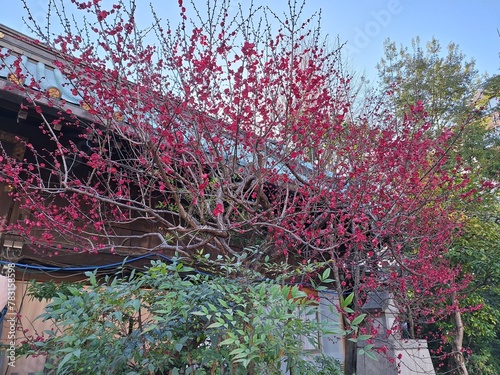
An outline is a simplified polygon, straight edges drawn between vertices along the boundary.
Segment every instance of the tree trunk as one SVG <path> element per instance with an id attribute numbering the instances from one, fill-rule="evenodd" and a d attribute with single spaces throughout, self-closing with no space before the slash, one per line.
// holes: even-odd
<path id="1" fill-rule="evenodd" d="M 357 343 L 348 340 L 349 336 L 344 337 L 345 342 L 344 375 L 352 375 L 356 374 L 357 368 Z M 336 290 L 339 296 L 339 300 L 343 295 L 343 289 L 341 283 L 340 275 L 338 267 L 335 265 L 331 268 L 333 268 Z M 344 328 L 348 326 L 348 321 L 342 313 L 342 323 Z"/>
<path id="2" fill-rule="evenodd" d="M 454 323 L 456 327 L 456 332 L 452 342 L 453 358 L 458 375 L 469 375 L 466 365 L 465 360 L 463 353 L 463 344 L 464 328 L 459 307 L 456 291 L 452 296 L 455 307 L 454 319 Z"/>
<path id="3" fill-rule="evenodd" d="M 356 374 L 357 366 L 357 343 L 347 340 L 348 337 L 346 337 L 345 346 L 345 365 L 344 374 L 347 375 L 354 375 Z"/>

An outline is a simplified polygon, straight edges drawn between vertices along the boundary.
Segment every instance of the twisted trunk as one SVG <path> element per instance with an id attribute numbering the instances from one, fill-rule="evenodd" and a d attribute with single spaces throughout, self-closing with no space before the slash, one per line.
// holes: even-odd
<path id="1" fill-rule="evenodd" d="M 457 294 L 455 291 L 452 296 L 456 309 L 453 316 L 455 327 L 456 325 L 456 332 L 454 337 L 452 341 L 453 359 L 455 363 L 456 370 L 459 375 L 469 375 L 466 365 L 465 360 L 463 353 L 463 344 L 464 328 L 458 303 Z"/>

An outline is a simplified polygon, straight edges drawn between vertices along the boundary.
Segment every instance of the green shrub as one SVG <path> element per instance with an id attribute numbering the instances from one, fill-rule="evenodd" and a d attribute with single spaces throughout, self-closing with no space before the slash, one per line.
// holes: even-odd
<path id="1" fill-rule="evenodd" d="M 52 300 L 40 318 L 54 322 L 54 329 L 45 332 L 46 340 L 32 344 L 27 354 L 45 354 L 48 358 L 45 374 L 128 374 L 197 374 L 281 374 L 284 367 L 296 374 L 340 374 L 338 363 L 331 358 L 323 356 L 313 358 L 304 349 L 303 340 L 309 340 L 317 345 L 318 334 L 340 333 L 339 327 L 334 324 L 300 317 L 315 316 L 318 305 L 296 286 L 279 285 L 278 281 L 252 278 L 211 276 L 195 272 L 181 263 L 168 264 L 153 261 L 151 266 L 144 273 L 133 273 L 127 277 L 119 276 L 98 280 L 95 273 L 87 273 L 89 286 L 84 288 L 80 284 L 66 285 L 60 290 L 35 285 L 31 293 L 39 298 L 48 290 L 53 290 Z"/>

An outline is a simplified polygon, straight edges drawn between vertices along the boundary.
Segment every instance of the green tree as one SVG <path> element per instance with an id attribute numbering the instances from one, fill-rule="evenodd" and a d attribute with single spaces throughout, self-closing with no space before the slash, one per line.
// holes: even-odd
<path id="1" fill-rule="evenodd" d="M 450 254 L 455 263 L 461 264 L 465 272 L 473 274 L 474 278 L 469 286 L 465 303 L 481 306 L 481 309 L 464 315 L 465 337 L 468 345 L 472 352 L 469 359 L 469 373 L 477 375 L 494 375 L 500 373 L 500 286 L 500 262 L 500 229 L 498 224 L 493 221 L 478 217 L 471 217 L 467 223 L 461 236 L 457 238 Z"/>
<path id="2" fill-rule="evenodd" d="M 478 96 L 476 107 L 481 109 L 482 116 L 470 124 L 463 135 L 458 150 L 469 173 L 470 181 L 469 185 L 474 193 L 460 202 L 467 221 L 461 236 L 456 239 L 449 255 L 456 264 L 460 264 L 465 272 L 475 276 L 468 289 L 465 304 L 470 303 L 482 306 L 481 310 L 464 315 L 465 338 L 471 351 L 469 362 L 469 374 L 480 375 L 500 374 L 500 347 L 499 343 L 500 309 L 500 266 L 498 262 L 500 258 L 500 197 L 498 191 L 500 176 L 500 124 L 498 116 L 499 107 L 495 99 L 500 97 L 499 75 L 487 80 Z"/>
<path id="3" fill-rule="evenodd" d="M 447 53 L 443 54 L 441 44 L 434 38 L 423 47 L 418 37 L 412 40 L 412 49 L 402 46 L 398 48 L 396 44 L 388 39 L 384 45 L 385 56 L 377 65 L 379 76 L 383 89 L 390 92 L 394 99 L 392 103 L 401 114 L 418 101 L 422 101 L 425 105 L 429 120 L 435 130 L 448 126 L 453 126 L 468 119 L 473 101 L 479 87 L 480 79 L 473 60 L 467 61 L 465 56 L 459 49 L 458 45 L 451 43 L 447 46 Z"/>
<path id="4" fill-rule="evenodd" d="M 437 323 L 445 331 L 452 332 L 446 345 L 451 353 L 455 353 L 454 360 L 447 364 L 461 374 L 487 374 L 500 373 L 497 352 L 495 328 L 499 323 L 500 311 L 498 289 L 490 286 L 498 284 L 498 268 L 495 261 L 499 256 L 498 220 L 499 216 L 498 184 L 500 165 L 498 158 L 500 139 L 493 112 L 498 108 L 487 104 L 499 93 L 498 77 L 494 77 L 484 84 L 474 66 L 474 60 L 468 61 L 455 43 L 449 43 L 445 54 L 438 40 L 433 39 L 422 48 L 419 37 L 412 41 L 412 50 L 402 46 L 398 48 L 395 43 L 388 40 L 385 44 L 385 56 L 377 66 L 383 91 L 391 92 L 393 99 L 388 105 L 394 106 L 396 112 L 404 115 L 416 102 L 421 102 L 427 113 L 427 118 L 431 125 L 430 136 L 444 130 L 455 131 L 455 137 L 450 149 L 458 163 L 449 166 L 450 170 L 458 167 L 470 181 L 464 194 L 456 196 L 456 205 L 460 207 L 465 225 L 463 231 L 456 239 L 448 254 L 455 264 L 461 265 L 465 274 L 473 274 L 475 279 L 466 291 L 466 301 L 462 300 L 461 305 L 483 305 L 482 309 L 465 314 L 461 314 L 458 302 L 453 320 Z M 473 353 L 467 360 L 463 354 L 469 347 Z"/>
<path id="5" fill-rule="evenodd" d="M 487 100 L 492 102 L 489 103 L 494 111 L 499 112 L 500 110 L 500 75 L 495 75 L 487 80 L 484 86 L 484 94 Z"/>

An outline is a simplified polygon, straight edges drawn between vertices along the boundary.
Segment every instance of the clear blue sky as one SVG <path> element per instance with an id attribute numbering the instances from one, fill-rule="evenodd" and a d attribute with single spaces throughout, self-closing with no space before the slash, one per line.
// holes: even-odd
<path id="1" fill-rule="evenodd" d="M 500 29 L 500 0 L 306 0 L 305 15 L 309 15 L 322 8 L 323 30 L 334 40 L 338 35 L 340 40 L 348 42 L 346 51 L 349 56 L 350 66 L 359 72 L 365 72 L 371 78 L 376 77 L 375 66 L 382 56 L 384 39 L 389 38 L 396 42 L 409 46 L 413 37 L 419 36 L 424 43 L 434 36 L 445 46 L 450 42 L 456 42 L 468 58 L 474 58 L 478 69 L 481 73 L 500 74 L 500 37 L 498 33 Z M 28 31 L 22 23 L 21 17 L 25 15 L 21 0 L 10 0 L 0 13 L 0 23 L 23 32 Z M 177 0 L 151 0 L 161 17 L 174 19 L 178 16 Z M 43 21 L 47 6 L 47 0 L 27 0 L 31 10 L 37 20 Z M 285 8 L 288 0 L 255 0 L 254 3 L 269 5 L 280 14 Z M 149 9 L 149 0 L 137 0 L 143 18 L 147 17 Z M 203 6 L 207 0 L 195 0 Z M 67 9 L 73 9 L 70 3 Z M 249 0 L 242 0 L 243 4 Z"/>

